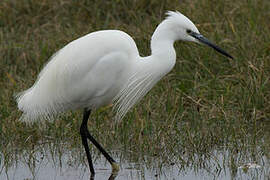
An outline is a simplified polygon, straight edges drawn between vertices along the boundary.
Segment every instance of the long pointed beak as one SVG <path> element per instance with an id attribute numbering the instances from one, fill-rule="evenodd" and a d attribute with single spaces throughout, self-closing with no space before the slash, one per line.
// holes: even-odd
<path id="1" fill-rule="evenodd" d="M 202 35 L 194 32 L 191 32 L 188 34 L 195 38 L 200 42 L 209 46 L 216 50 L 218 52 L 232 59 L 235 59 L 225 51 L 216 45 L 211 42 L 206 38 Z"/>

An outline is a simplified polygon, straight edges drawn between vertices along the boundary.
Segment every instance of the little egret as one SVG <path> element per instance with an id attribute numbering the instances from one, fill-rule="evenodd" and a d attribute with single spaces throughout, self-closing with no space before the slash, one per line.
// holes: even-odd
<path id="1" fill-rule="evenodd" d="M 170 11 L 167 14 L 167 18 L 160 23 L 154 32 L 151 39 L 151 55 L 146 57 L 141 57 L 134 41 L 129 35 L 124 32 L 117 30 L 104 30 L 90 33 L 78 39 L 71 42 L 54 54 L 40 73 L 34 85 L 29 89 L 18 94 L 17 99 L 18 107 L 23 113 L 20 120 L 26 122 L 33 122 L 36 120 L 52 120 L 57 114 L 69 110 L 84 109 L 83 119 L 80 129 L 80 133 L 82 141 L 86 153 L 91 175 L 95 174 L 87 140 L 88 139 L 93 143 L 109 162 L 112 166 L 112 171 L 118 171 L 119 167 L 116 162 L 92 136 L 88 130 L 87 123 L 92 109 L 96 109 L 113 103 L 116 111 L 116 119 L 121 120 L 131 107 L 137 102 L 164 76 L 174 67 L 176 60 L 176 53 L 173 45 L 176 40 L 188 41 L 206 44 L 227 57 L 232 58 L 229 54 L 211 42 L 203 36 L 189 19 L 178 11 L 174 12 Z"/>

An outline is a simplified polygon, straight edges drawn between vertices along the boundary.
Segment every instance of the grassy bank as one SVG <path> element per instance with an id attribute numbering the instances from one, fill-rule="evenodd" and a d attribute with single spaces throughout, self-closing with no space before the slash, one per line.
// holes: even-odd
<path id="1" fill-rule="evenodd" d="M 258 154 L 258 149 L 269 157 L 270 147 L 270 86 L 269 82 L 270 74 L 270 2 L 266 0 L 234 1 L 230 0 L 215 2 L 210 0 L 192 1 L 148 1 L 144 0 L 134 1 L 117 0 L 112 2 L 108 1 L 92 0 L 71 1 L 65 0 L 1 0 L 0 5 L 0 141 L 0 150 L 8 157 L 12 157 L 15 151 L 19 152 L 25 149 L 31 149 L 43 143 L 49 142 L 68 141 L 71 148 L 81 147 L 78 131 L 81 120 L 80 112 L 67 113 L 53 123 L 47 123 L 46 127 L 41 130 L 39 123 L 29 127 L 17 121 L 21 113 L 17 110 L 13 95 L 30 87 L 34 82 L 43 65 L 53 53 L 69 42 L 90 32 L 102 29 L 120 29 L 131 35 L 135 40 L 142 56 L 150 55 L 149 41 L 155 28 L 164 17 L 164 13 L 168 10 L 177 10 L 188 16 L 198 27 L 200 32 L 234 56 L 236 60 L 229 60 L 218 54 L 208 47 L 189 43 L 177 42 L 175 46 L 177 53 L 177 63 L 173 71 L 160 81 L 150 93 L 134 108 L 128 113 L 123 122 L 117 125 L 112 122 L 113 113 L 110 108 L 103 108 L 93 113 L 92 119 L 89 123 L 89 128 L 101 143 L 108 149 L 132 150 L 139 155 L 161 156 L 165 160 L 171 161 L 164 153 L 177 154 L 181 160 L 181 154 L 190 153 L 189 161 L 195 153 L 206 154 L 214 149 L 226 148 L 233 153 L 243 152 L 248 157 L 252 154 Z M 188 159 L 182 161 L 187 163 Z"/>

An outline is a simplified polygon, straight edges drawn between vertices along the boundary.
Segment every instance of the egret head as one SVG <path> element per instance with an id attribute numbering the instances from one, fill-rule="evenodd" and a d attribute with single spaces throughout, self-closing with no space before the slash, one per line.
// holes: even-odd
<path id="1" fill-rule="evenodd" d="M 194 42 L 199 42 L 194 37 L 190 36 L 189 32 L 194 32 L 198 34 L 200 34 L 199 30 L 197 28 L 191 20 L 190 20 L 185 16 L 179 12 L 178 11 L 174 12 L 173 11 L 169 11 L 166 13 L 167 17 L 164 22 L 167 26 L 168 30 L 167 31 L 173 36 L 175 40 L 189 41 Z"/>
<path id="2" fill-rule="evenodd" d="M 201 44 L 205 44 L 211 47 L 220 53 L 228 57 L 233 59 L 233 57 L 219 47 L 213 43 L 212 43 L 206 38 L 202 35 L 201 35 L 199 31 L 192 21 L 190 20 L 185 16 L 179 12 L 168 11 L 167 13 L 167 17 L 161 24 L 157 29 L 158 31 L 163 32 L 161 31 L 166 32 L 166 36 L 170 38 L 175 41 L 176 40 L 188 41 L 195 42 Z"/>

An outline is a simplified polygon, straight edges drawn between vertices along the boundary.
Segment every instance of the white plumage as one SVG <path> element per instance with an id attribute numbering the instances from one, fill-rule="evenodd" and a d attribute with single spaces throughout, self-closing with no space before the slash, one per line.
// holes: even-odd
<path id="1" fill-rule="evenodd" d="M 117 112 L 116 117 L 118 120 L 122 119 L 129 109 L 137 102 L 165 75 L 173 68 L 176 60 L 176 54 L 173 45 L 174 41 L 179 40 L 198 42 L 198 39 L 189 34 L 189 30 L 195 34 L 200 34 L 195 25 L 186 17 L 180 13 L 171 11 L 167 13 L 168 17 L 158 26 L 153 35 L 151 41 L 151 47 L 152 55 L 145 57 L 140 57 L 135 42 L 129 35 L 124 32 L 116 30 L 108 30 L 93 32 L 71 42 L 52 56 L 50 60 L 40 73 L 34 85 L 29 89 L 17 95 L 18 108 L 24 113 L 21 117 L 21 121 L 32 122 L 39 119 L 46 119 L 51 120 L 56 114 L 70 110 L 85 108 L 92 109 L 114 103 L 114 107 Z"/>

